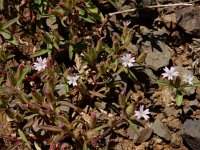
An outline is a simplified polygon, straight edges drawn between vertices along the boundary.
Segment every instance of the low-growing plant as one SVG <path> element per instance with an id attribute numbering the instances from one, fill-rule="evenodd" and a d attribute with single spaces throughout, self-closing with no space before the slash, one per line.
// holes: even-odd
<path id="1" fill-rule="evenodd" d="M 158 84 L 162 86 L 168 86 L 172 88 L 172 90 L 175 89 L 176 103 L 177 106 L 180 106 L 182 104 L 183 98 L 185 92 L 184 89 L 188 87 L 191 87 L 200 86 L 200 84 L 196 77 L 191 74 L 193 73 L 187 73 L 183 74 L 183 73 L 177 71 L 176 67 L 171 67 L 170 69 L 166 67 L 164 69 L 165 73 L 162 74 L 164 78 L 166 78 L 169 80 L 167 81 L 158 81 Z"/>
<path id="2" fill-rule="evenodd" d="M 145 56 L 143 53 L 139 56 L 132 52 L 124 52 L 127 46 L 131 41 L 131 35 L 128 26 L 124 24 L 124 31 L 120 40 L 113 36 L 113 43 L 111 49 L 106 43 L 104 37 L 101 37 L 96 43 L 93 41 L 87 44 L 85 49 L 74 54 L 76 58 L 75 65 L 68 68 L 65 65 L 59 66 L 51 55 L 47 57 L 40 57 L 47 52 L 42 50 L 30 56 L 36 61 L 30 64 L 20 64 L 16 69 L 8 69 L 6 75 L 2 77 L 0 98 L 1 104 L 1 111 L 5 114 L 10 125 L 14 126 L 15 138 L 11 143 L 15 145 L 22 140 L 27 148 L 31 148 L 35 147 L 40 148 L 45 147 L 45 143 L 48 143 L 50 148 L 61 147 L 66 141 L 66 139 L 70 139 L 72 145 L 76 148 L 90 149 L 88 147 L 96 147 L 99 141 L 112 132 L 116 133 L 120 132 L 120 128 L 123 124 L 127 124 L 135 129 L 139 123 L 134 121 L 143 118 L 148 121 L 150 110 L 144 110 L 144 106 L 140 106 L 140 111 L 135 111 L 135 103 L 129 101 L 133 89 L 126 89 L 126 80 L 119 79 L 123 71 L 135 85 L 140 82 L 130 69 L 138 65 L 142 67 L 141 63 Z M 43 36 L 50 35 L 45 39 L 52 39 L 46 41 L 47 47 L 52 47 L 54 36 L 46 32 Z M 77 38 L 74 36 L 68 44 L 76 48 Z M 106 103 L 107 111 L 95 104 L 99 102 Z M 105 119 L 101 120 L 102 115 L 106 115 Z M 126 36 L 124 32 L 129 32 Z"/>

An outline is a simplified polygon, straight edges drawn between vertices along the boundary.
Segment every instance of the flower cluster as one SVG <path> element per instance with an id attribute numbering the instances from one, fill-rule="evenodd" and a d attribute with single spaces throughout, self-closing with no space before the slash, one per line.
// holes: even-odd
<path id="1" fill-rule="evenodd" d="M 166 67 L 164 69 L 165 73 L 162 73 L 162 75 L 163 77 L 169 79 L 167 80 L 172 80 L 180 75 L 180 74 L 176 69 L 175 67 L 171 67 L 170 69 Z M 184 74 L 182 77 L 182 81 L 189 84 L 194 84 L 192 83 L 193 79 L 193 75 L 191 74 Z"/>

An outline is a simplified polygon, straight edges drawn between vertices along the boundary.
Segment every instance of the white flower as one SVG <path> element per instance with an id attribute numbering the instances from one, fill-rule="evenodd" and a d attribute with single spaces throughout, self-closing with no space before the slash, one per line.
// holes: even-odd
<path id="1" fill-rule="evenodd" d="M 125 54 L 127 55 L 124 55 L 121 57 L 121 61 L 123 66 L 125 67 L 129 66 L 127 67 L 132 67 L 133 66 L 133 62 L 135 62 L 135 58 L 130 56 L 132 55 L 130 54 Z"/>
<path id="2" fill-rule="evenodd" d="M 193 84 L 193 81 L 192 83 L 193 79 L 193 75 L 191 74 L 184 74 L 183 77 L 183 81 L 186 83 Z"/>
<path id="3" fill-rule="evenodd" d="M 162 73 L 162 74 L 164 78 L 167 77 L 169 81 L 170 80 L 173 80 L 173 77 L 175 77 L 179 75 L 179 72 L 175 70 L 177 69 L 175 67 L 171 67 L 170 70 L 166 67 L 164 69 L 165 73 Z"/>
<path id="4" fill-rule="evenodd" d="M 149 109 L 144 110 L 144 105 L 142 105 L 141 104 L 140 109 L 139 111 L 135 111 L 135 117 L 136 115 L 138 120 L 139 119 L 143 117 L 145 120 L 148 120 L 149 118 L 148 114 L 150 114 Z"/>
<path id="5" fill-rule="evenodd" d="M 79 77 L 78 75 L 69 76 L 69 75 L 66 77 L 68 81 L 67 83 L 70 85 L 77 86 L 77 81 Z"/>
<path id="6" fill-rule="evenodd" d="M 40 71 L 43 69 L 45 69 L 47 66 L 47 59 L 46 58 L 42 59 L 43 58 L 39 57 L 36 59 L 37 61 L 38 62 L 34 62 L 34 64 L 35 70 Z"/>

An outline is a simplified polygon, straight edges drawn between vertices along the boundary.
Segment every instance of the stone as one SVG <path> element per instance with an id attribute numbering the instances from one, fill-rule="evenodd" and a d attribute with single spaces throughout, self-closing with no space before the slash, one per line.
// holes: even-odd
<path id="1" fill-rule="evenodd" d="M 181 127 L 182 137 L 183 139 L 191 149 L 196 150 L 200 150 L 200 119 L 196 120 L 189 119 L 187 120 L 183 123 Z"/>
<path id="2" fill-rule="evenodd" d="M 164 124 L 158 119 L 156 119 L 152 126 L 152 127 L 154 131 L 154 133 L 168 141 L 170 141 L 172 137 L 172 136 L 167 126 Z"/>
<path id="3" fill-rule="evenodd" d="M 176 15 L 177 22 L 179 22 L 179 24 L 178 25 L 184 29 L 186 33 L 193 35 L 198 36 L 200 35 L 200 10 L 199 10 L 193 6 L 189 7 L 184 7 L 175 11 Z"/>
<path id="4" fill-rule="evenodd" d="M 173 115 L 174 108 L 172 107 L 166 106 L 164 109 L 164 115 L 167 117 L 169 117 Z"/>
<path id="5" fill-rule="evenodd" d="M 169 49 L 170 49 L 167 45 L 160 41 L 158 41 L 157 44 L 158 45 L 157 48 L 155 47 L 153 47 L 153 51 L 148 53 L 145 60 L 147 67 L 148 67 L 156 71 L 160 68 L 161 68 L 168 65 L 169 63 L 170 58 L 171 60 L 171 55 Z M 159 46 L 159 49 L 156 49 L 158 48 Z"/>

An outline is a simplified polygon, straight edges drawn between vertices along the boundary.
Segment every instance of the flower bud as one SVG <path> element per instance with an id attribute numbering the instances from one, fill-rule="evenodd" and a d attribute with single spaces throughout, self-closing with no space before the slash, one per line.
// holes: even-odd
<path id="1" fill-rule="evenodd" d="M 65 9 L 66 7 L 66 6 L 64 2 L 60 2 L 56 5 L 60 6 L 60 7 Z"/>
<path id="2" fill-rule="evenodd" d="M 101 51 L 104 41 L 104 37 L 101 37 L 98 41 L 96 48 L 96 51 L 99 52 Z"/>
<path id="3" fill-rule="evenodd" d="M 146 50 L 142 52 L 138 57 L 136 61 L 136 62 L 140 63 L 138 62 L 143 62 L 145 59 L 148 53 L 148 51 Z"/>
<path id="4" fill-rule="evenodd" d="M 178 76 L 175 81 L 175 87 L 178 88 L 181 86 L 181 81 L 182 81 L 180 76 Z"/>
<path id="5" fill-rule="evenodd" d="M 134 114 L 134 105 L 132 103 L 127 106 L 125 111 L 128 117 L 129 117 Z"/>
<path id="6" fill-rule="evenodd" d="M 46 89 L 45 88 L 44 93 L 47 98 L 47 99 L 49 102 L 51 106 L 51 109 L 54 110 L 56 102 L 55 98 L 51 90 L 50 89 Z"/>
<path id="7" fill-rule="evenodd" d="M 130 29 L 127 34 L 125 38 L 124 44 L 127 43 L 131 42 L 134 32 L 132 29 Z"/>
<path id="8" fill-rule="evenodd" d="M 118 97 L 119 103 L 119 105 L 123 108 L 124 108 L 126 104 L 126 100 L 125 91 L 124 90 L 122 91 L 121 92 Z"/>
<path id="9" fill-rule="evenodd" d="M 71 42 L 72 44 L 76 44 L 76 43 L 78 40 L 78 36 L 76 35 L 75 34 L 72 38 Z"/>
<path id="10" fill-rule="evenodd" d="M 114 41 L 113 42 L 113 48 L 116 53 L 118 53 L 119 49 L 120 49 L 120 45 L 118 40 Z"/>
<path id="11" fill-rule="evenodd" d="M 21 77 L 23 73 L 24 65 L 23 64 L 19 64 L 17 72 L 17 78 L 20 78 Z"/>

